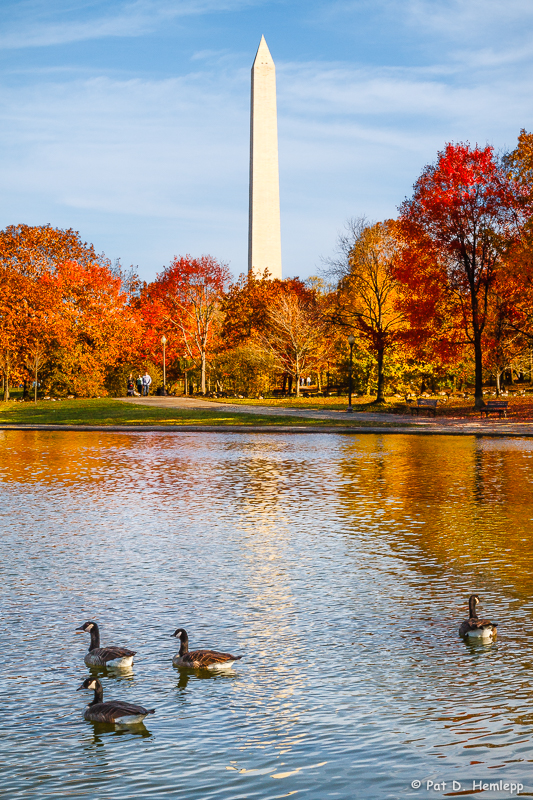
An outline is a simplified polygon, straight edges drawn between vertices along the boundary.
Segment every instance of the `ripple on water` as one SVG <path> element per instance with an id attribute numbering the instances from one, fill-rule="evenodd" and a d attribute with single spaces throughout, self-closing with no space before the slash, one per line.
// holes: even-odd
<path id="1" fill-rule="evenodd" d="M 526 785 L 533 727 L 532 694 L 532 448 L 529 441 L 449 437 L 195 435 L 7 432 L 0 434 L 3 467 L 0 484 L 0 519 L 4 593 L 0 671 L 4 699 L 0 749 L 5 796 L 35 800 L 64 796 L 105 800 L 121 796 L 268 800 L 297 794 L 309 800 L 414 796 L 411 780 L 520 780 Z M 129 674 L 100 673 L 106 698 L 119 697 L 158 709 L 143 728 L 127 731 L 85 722 L 81 715 L 87 694 L 75 691 L 88 672 L 82 661 L 88 638 L 74 635 L 75 628 L 91 617 L 100 622 L 103 643 L 124 645 L 139 651 Z M 191 646 L 220 647 L 245 657 L 226 675 L 184 674 L 170 665 L 178 644 L 170 635 L 179 625 L 188 628 Z M 467 645 L 456 636 L 470 592 L 480 593 L 483 611 L 501 624 L 494 645 Z"/>

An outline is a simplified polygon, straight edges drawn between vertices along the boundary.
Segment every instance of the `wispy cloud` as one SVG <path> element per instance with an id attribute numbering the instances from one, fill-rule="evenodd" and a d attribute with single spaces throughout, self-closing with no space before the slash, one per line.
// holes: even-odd
<path id="1" fill-rule="evenodd" d="M 48 215 L 42 222 L 98 216 L 99 221 L 121 219 L 120 228 L 134 231 L 120 252 L 109 252 L 109 256 L 122 255 L 125 262 L 139 262 L 150 275 L 177 252 L 208 250 L 230 261 L 236 273 L 246 267 L 249 94 L 249 71 L 218 68 L 162 80 L 96 78 L 88 80 L 52 81 L 0 91 L 0 166 L 3 176 L 4 198 L 10 198 L 1 216 L 2 225 L 26 218 L 33 208 Z M 312 273 L 320 253 L 328 252 L 343 220 L 354 213 L 366 213 L 375 219 L 392 215 L 423 167 L 448 140 L 466 140 L 513 145 L 533 90 L 533 77 L 525 71 L 520 81 L 503 76 L 491 84 L 449 82 L 445 69 L 441 76 L 438 69 L 363 69 L 341 64 L 278 64 L 281 187 L 285 261 L 290 273 Z M 135 229 L 142 226 L 158 232 L 140 237 Z M 96 247 L 106 250 L 106 234 Z"/>
<path id="2" fill-rule="evenodd" d="M 441 40 L 446 39 L 464 40 L 478 44 L 487 34 L 497 30 L 503 43 L 503 30 L 530 36 L 528 24 L 533 18 L 533 7 L 529 0 L 508 0 L 504 3 L 499 0 L 332 0 L 314 6 L 314 13 L 333 18 L 353 19 L 355 15 L 364 22 L 376 16 L 393 25 L 398 32 L 402 27 L 409 26 L 419 31 L 434 32 Z"/>
<path id="3" fill-rule="evenodd" d="M 199 19 L 195 38 L 186 36 L 189 49 L 180 61 L 168 61 L 162 79 L 154 78 L 152 49 L 146 72 L 116 60 L 106 73 L 97 60 L 68 61 L 34 53 L 9 58 L 12 71 L 0 90 L 0 167 L 4 189 L 0 201 L 0 227 L 21 221 L 79 227 L 83 235 L 111 257 L 122 256 L 124 263 L 138 263 L 147 278 L 178 252 L 210 252 L 228 261 L 236 273 L 246 267 L 249 97 L 249 71 L 257 38 L 257 15 L 253 13 L 250 60 L 243 67 L 240 31 L 233 40 L 213 25 L 209 39 L 204 14 L 283 4 L 283 0 L 90 0 L 52 0 L 6 0 L 0 10 L 0 44 L 6 48 L 42 46 L 111 36 L 134 37 L 169 27 L 172 20 Z M 343 61 L 333 45 L 330 61 L 290 61 L 277 57 L 279 132 L 283 251 L 286 274 L 312 273 L 320 255 L 329 252 L 345 217 L 363 213 L 377 219 L 392 216 L 424 166 L 447 141 L 468 141 L 512 147 L 521 126 L 532 126 L 527 115 L 533 90 L 533 57 L 529 31 L 533 8 L 521 0 L 460 0 L 345 0 L 341 3 L 314 0 L 304 23 L 316 32 L 320 12 L 336 36 L 341 18 L 349 55 Z M 360 50 L 379 18 L 383 59 Z M 358 33 L 361 13 L 367 26 L 354 48 L 350 36 Z M 286 52 L 293 52 L 292 43 L 299 28 L 289 30 Z M 408 43 L 391 58 L 388 48 L 399 41 Z"/>
<path id="4" fill-rule="evenodd" d="M 154 31 L 166 21 L 198 15 L 216 12 L 234 11 L 259 2 L 259 0 L 136 0 L 103 10 L 89 6 L 83 9 L 85 14 L 70 14 L 66 9 L 61 13 L 57 14 L 57 8 L 50 13 L 51 19 L 41 12 L 33 16 L 21 15 L 19 8 L 14 19 L 4 11 L 4 16 L 8 17 L 2 26 L 0 37 L 0 49 L 13 49 L 51 46 L 88 40 L 112 37 L 138 37 Z M 36 17 L 36 21 L 27 21 Z"/>
<path id="5" fill-rule="evenodd" d="M 497 30 L 501 43 L 505 43 L 503 32 L 512 30 L 516 35 L 523 33 L 530 38 L 531 32 L 529 25 L 533 19 L 533 7 L 528 0 L 508 0 L 504 3 L 499 0 L 440 0 L 436 2 L 432 0 L 387 0 L 389 6 L 401 11 L 410 25 L 419 29 L 423 28 L 433 31 L 441 38 L 446 37 L 477 44 L 490 32 Z"/>

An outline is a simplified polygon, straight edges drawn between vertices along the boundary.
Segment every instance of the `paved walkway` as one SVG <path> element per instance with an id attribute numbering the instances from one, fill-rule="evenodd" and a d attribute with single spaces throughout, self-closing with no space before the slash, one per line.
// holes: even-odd
<path id="1" fill-rule="evenodd" d="M 514 422 L 503 419 L 453 419 L 441 417 L 416 417 L 411 415 L 383 414 L 368 412 L 355 412 L 349 415 L 345 410 L 317 409 L 301 409 L 256 405 L 224 403 L 189 397 L 141 397 L 139 398 L 124 398 L 123 402 L 164 408 L 199 409 L 216 409 L 233 413 L 291 417 L 303 420 L 307 419 L 342 422 L 347 426 L 356 428 L 363 422 L 365 432 L 393 432 L 468 435 L 533 436 L 533 422 Z"/>
<path id="2" fill-rule="evenodd" d="M 374 421 L 378 423 L 391 422 L 391 414 L 356 413 L 348 415 L 345 410 L 339 410 L 299 409 L 270 406 L 224 403 L 189 397 L 155 397 L 123 398 L 124 402 L 135 404 L 167 408 L 223 410 L 227 412 L 265 416 L 274 416 L 293 417 L 302 419 L 331 420 L 346 422 L 350 422 L 356 418 L 362 421 Z M 400 421 L 408 419 L 408 417 L 400 417 Z"/>

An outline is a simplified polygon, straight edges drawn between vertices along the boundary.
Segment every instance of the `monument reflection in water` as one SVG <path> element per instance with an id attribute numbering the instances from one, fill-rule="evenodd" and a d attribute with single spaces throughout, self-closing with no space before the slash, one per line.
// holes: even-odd
<path id="1" fill-rule="evenodd" d="M 0 667 L 3 692 L 0 754 L 5 796 L 25 799 L 145 797 L 274 798 L 297 793 L 308 799 L 424 796 L 426 782 L 459 781 L 465 791 L 474 781 L 521 781 L 529 792 L 533 713 L 531 681 L 532 623 L 532 448 L 529 440 L 404 436 L 131 434 L 1 433 L 2 476 L 0 490 L 3 603 Z M 101 674 L 105 694 L 157 708 L 141 731 L 121 731 L 84 722 L 78 685 L 87 674 L 76 626 L 93 617 L 101 623 L 103 643 L 117 642 L 139 651 L 132 671 L 126 675 Z M 182 675 L 170 665 L 176 646 L 170 635 L 179 624 L 187 628 L 192 646 L 216 647 L 245 655 L 232 673 L 220 676 Z M 500 624 L 495 645 L 468 646 L 456 635 L 470 592 L 481 596 L 482 610 Z M 431 791 L 431 796 L 445 796 L 445 788 Z M 419 779 L 422 791 L 410 788 Z"/>

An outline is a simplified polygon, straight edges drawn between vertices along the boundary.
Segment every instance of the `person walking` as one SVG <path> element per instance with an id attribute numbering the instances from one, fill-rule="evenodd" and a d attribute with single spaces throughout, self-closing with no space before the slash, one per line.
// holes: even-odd
<path id="1" fill-rule="evenodd" d="M 148 396 L 149 395 L 149 391 L 152 380 L 150 376 L 147 371 L 146 371 L 142 379 L 143 394 L 144 396 Z"/>
<path id="2" fill-rule="evenodd" d="M 133 379 L 132 374 L 130 374 L 127 383 L 127 396 L 134 396 L 134 383 Z"/>
<path id="3" fill-rule="evenodd" d="M 138 395 L 141 396 L 143 391 L 143 381 L 141 375 L 139 374 L 136 380 L 136 384 L 137 390 Z"/>

